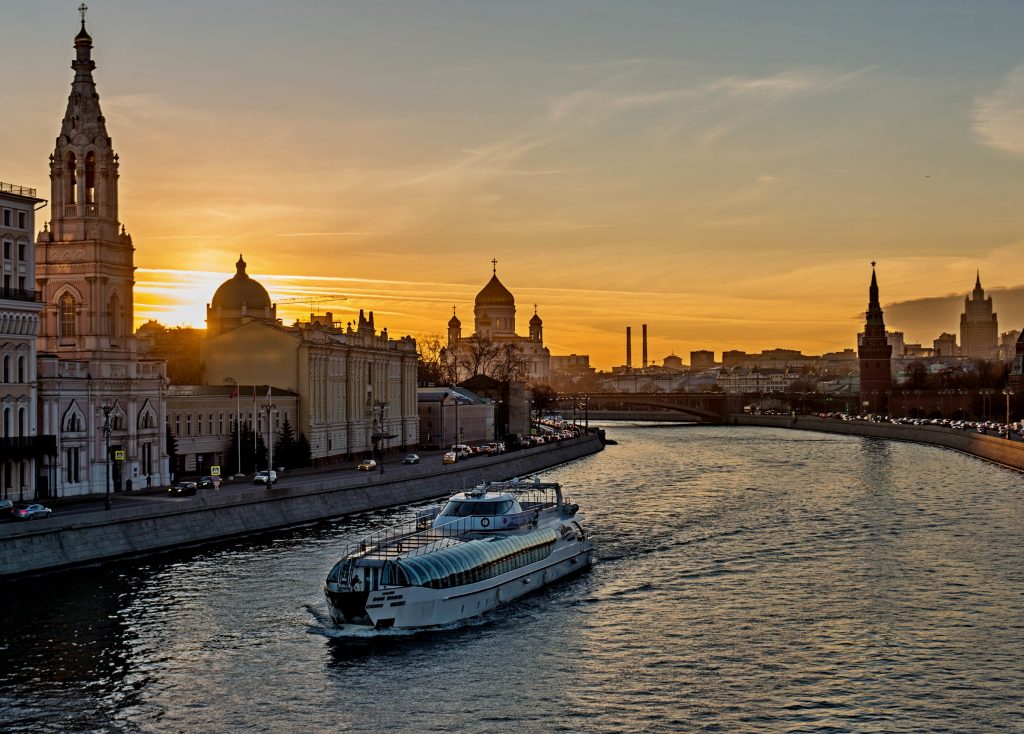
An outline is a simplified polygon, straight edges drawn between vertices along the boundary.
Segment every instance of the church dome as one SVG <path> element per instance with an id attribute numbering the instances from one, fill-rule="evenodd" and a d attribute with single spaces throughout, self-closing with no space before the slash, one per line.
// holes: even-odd
<path id="1" fill-rule="evenodd" d="M 529 322 L 530 326 L 538 326 L 542 325 L 542 320 L 536 312 L 535 312 Z"/>
<path id="2" fill-rule="evenodd" d="M 212 309 L 239 310 L 244 307 L 249 311 L 260 311 L 271 306 L 271 300 L 268 293 L 262 285 L 248 276 L 246 272 L 246 264 L 241 255 L 235 266 L 237 270 L 235 276 L 221 284 L 214 295 L 211 304 Z"/>
<path id="3" fill-rule="evenodd" d="M 75 46 L 84 45 L 91 45 L 92 41 L 91 37 L 85 28 L 84 19 L 80 30 L 75 37 Z"/>
<path id="4" fill-rule="evenodd" d="M 495 273 L 490 280 L 478 294 L 475 301 L 476 306 L 515 306 L 514 295 L 500 282 Z"/>
<path id="5" fill-rule="evenodd" d="M 461 322 L 453 312 L 453 317 L 449 320 L 448 325 L 450 328 L 454 328 L 461 327 Z"/>

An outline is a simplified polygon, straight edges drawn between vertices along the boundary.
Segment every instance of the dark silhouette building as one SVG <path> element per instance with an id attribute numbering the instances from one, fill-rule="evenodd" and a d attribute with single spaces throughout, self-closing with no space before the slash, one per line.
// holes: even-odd
<path id="1" fill-rule="evenodd" d="M 986 297 L 980 283 L 980 270 L 976 278 L 976 283 L 971 295 L 965 298 L 965 306 L 960 325 L 961 353 L 965 357 L 988 360 L 995 358 L 998 345 L 998 327 L 997 316 L 993 311 L 992 296 Z"/>
<path id="2" fill-rule="evenodd" d="M 892 348 L 887 339 L 882 310 L 880 306 L 878 288 L 873 261 L 872 266 L 872 277 L 869 292 L 869 301 L 863 338 L 858 350 L 860 377 L 860 396 L 861 406 L 869 413 L 887 413 L 892 384 L 891 369 L 891 358 Z"/>

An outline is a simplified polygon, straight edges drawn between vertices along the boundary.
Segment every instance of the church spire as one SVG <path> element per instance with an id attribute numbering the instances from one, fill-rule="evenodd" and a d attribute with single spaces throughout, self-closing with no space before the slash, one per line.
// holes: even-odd
<path id="1" fill-rule="evenodd" d="M 980 281 L 980 269 L 976 271 L 976 283 L 974 289 L 976 291 L 983 291 Z"/>

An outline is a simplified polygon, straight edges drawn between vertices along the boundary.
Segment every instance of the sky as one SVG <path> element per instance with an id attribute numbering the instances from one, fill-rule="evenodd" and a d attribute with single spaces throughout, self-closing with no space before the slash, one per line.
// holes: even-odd
<path id="1" fill-rule="evenodd" d="M 988 0 L 791 0 L 516 0 L 288 0 L 92 0 L 87 18 L 102 109 L 121 163 L 120 214 L 136 244 L 135 320 L 204 327 L 206 305 L 243 252 L 250 273 L 266 286 L 286 322 L 317 309 L 347 321 L 364 308 L 393 336 L 443 334 L 454 307 L 471 332 L 473 299 L 497 265 L 497 275 L 516 297 L 521 335 L 536 303 L 552 354 L 590 354 L 592 365 L 605 369 L 625 362 L 625 328 L 632 325 L 634 364 L 638 363 L 640 325 L 648 323 L 650 360 L 697 350 L 791 348 L 814 354 L 852 347 L 862 325 L 873 259 L 889 326 L 928 346 L 940 331 L 957 331 L 961 299 L 974 285 L 976 271 L 993 296 L 1002 331 L 1024 326 L 1024 287 L 1024 2 Z M 9 64 L 0 95 L 6 115 L 0 136 L 0 179 L 49 192 L 48 164 L 70 89 L 78 1 L 4 0 L 0 40 Z"/>

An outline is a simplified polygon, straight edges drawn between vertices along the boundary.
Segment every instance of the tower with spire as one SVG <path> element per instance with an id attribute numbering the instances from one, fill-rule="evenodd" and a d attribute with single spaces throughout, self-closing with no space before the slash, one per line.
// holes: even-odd
<path id="1" fill-rule="evenodd" d="M 118 219 L 118 163 L 101 109 L 94 79 L 93 42 L 86 28 L 84 2 L 80 29 L 74 39 L 73 81 L 53 153 L 49 156 L 51 218 L 36 239 L 36 282 L 44 300 L 39 339 L 39 395 L 43 433 L 58 435 L 59 456 L 44 469 L 48 493 L 64 496 L 105 490 L 108 462 L 106 447 L 109 433 L 111 489 L 116 492 L 131 479 L 140 484 L 148 474 L 155 485 L 169 480 L 164 427 L 166 422 L 166 362 L 139 358 L 133 327 L 134 251 L 132 239 Z"/>
<path id="2" fill-rule="evenodd" d="M 887 413 L 892 385 L 891 364 L 892 348 L 887 339 L 883 315 L 879 299 L 879 292 L 875 270 L 876 263 L 872 261 L 872 275 L 869 290 L 869 301 L 863 336 L 858 349 L 860 377 L 860 405 L 873 414 Z"/>
<path id="3" fill-rule="evenodd" d="M 976 283 L 970 295 L 965 298 L 965 308 L 960 320 L 961 355 L 969 358 L 989 360 L 995 358 L 998 346 L 998 326 L 997 315 L 993 311 L 992 296 L 985 297 L 980 281 L 980 270 L 976 275 Z"/>

